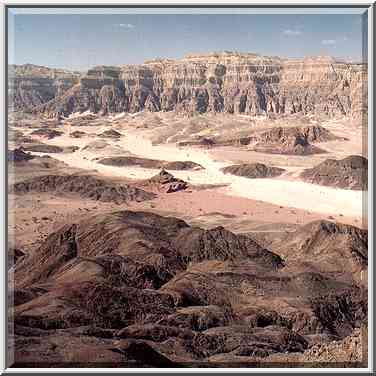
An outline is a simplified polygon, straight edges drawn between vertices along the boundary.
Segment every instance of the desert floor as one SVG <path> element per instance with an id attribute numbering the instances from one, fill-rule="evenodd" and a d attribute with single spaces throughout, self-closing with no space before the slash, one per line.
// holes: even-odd
<path id="1" fill-rule="evenodd" d="M 49 232 L 51 228 L 65 222 L 69 217 L 97 211 L 120 209 L 124 206 L 174 215 L 205 227 L 223 225 L 236 232 L 259 231 L 303 224 L 318 219 L 327 219 L 363 227 L 367 227 L 366 212 L 367 192 L 339 189 L 306 183 L 299 180 L 299 174 L 303 169 L 312 167 L 326 159 L 365 154 L 364 137 L 361 126 L 352 126 L 339 121 L 327 121 L 321 125 L 339 136 L 348 138 L 347 141 L 332 141 L 319 144 L 329 153 L 306 156 L 267 154 L 252 151 L 246 146 L 221 146 L 212 148 L 194 147 L 179 147 L 174 143 L 154 144 L 158 134 L 168 133 L 160 123 L 171 123 L 171 114 L 158 114 L 158 126 L 146 126 L 156 122 L 156 114 L 142 114 L 130 115 L 123 114 L 115 117 L 107 117 L 101 125 L 73 126 L 67 121 L 57 128 L 63 135 L 49 140 L 33 136 L 35 140 L 51 145 L 81 147 L 78 151 L 71 153 L 31 153 L 35 155 L 48 155 L 65 163 L 64 172 L 86 171 L 101 176 L 126 182 L 147 179 L 157 174 L 160 170 L 137 167 L 116 167 L 96 163 L 100 157 L 131 155 L 169 161 L 192 161 L 204 166 L 203 170 L 171 171 L 173 175 L 190 183 L 192 187 L 186 191 L 169 194 L 161 193 L 152 201 L 119 205 L 65 197 L 56 198 L 40 193 L 9 200 L 11 231 L 15 231 L 15 240 L 23 246 L 27 243 L 33 243 Z M 277 178 L 250 179 L 223 173 L 220 169 L 231 164 L 257 162 L 283 168 L 287 171 Z M 97 135 L 109 129 L 116 129 L 122 136 L 118 139 L 105 139 L 109 147 L 96 150 L 83 150 L 86 145 L 102 138 Z M 247 127 L 262 129 L 270 127 L 267 119 L 251 123 L 240 116 L 241 132 Z M 217 117 L 214 122 L 227 130 L 233 126 L 225 116 L 220 122 Z M 87 133 L 81 138 L 71 138 L 70 133 L 76 130 Z M 34 130 L 27 126 L 16 127 L 27 136 Z M 198 185 L 207 185 L 207 189 L 194 189 Z M 209 132 L 206 128 L 198 134 Z M 32 171 L 27 171 L 30 176 L 34 175 Z M 16 223 L 11 219 L 16 215 Z M 47 216 L 51 220 L 41 220 Z M 293 122 L 294 127 L 300 123 Z M 188 121 L 181 118 L 180 122 Z"/>
<path id="2" fill-rule="evenodd" d="M 363 231 L 340 223 L 367 229 L 367 192 L 316 185 L 301 181 L 300 174 L 304 169 L 314 167 L 328 158 L 341 159 L 351 155 L 367 155 L 363 128 L 344 119 L 326 120 L 319 124 L 343 139 L 318 143 L 327 153 L 304 156 L 261 153 L 235 143 L 225 146 L 178 146 L 181 141 L 193 141 L 199 136 L 218 136 L 226 140 L 241 137 L 245 134 L 277 127 L 317 125 L 316 119 L 304 118 L 274 120 L 241 116 L 203 116 L 195 119 L 180 117 L 171 113 L 143 113 L 101 117 L 85 113 L 76 114 L 49 128 L 63 133 L 51 139 L 31 134 L 41 126 L 40 119 L 30 118 L 13 125 L 11 130 L 20 132 L 33 143 L 61 147 L 60 152 L 51 153 L 31 152 L 36 158 L 9 165 L 9 188 L 15 183 L 45 176 L 64 175 L 89 175 L 111 185 L 140 188 L 156 194 L 155 199 L 119 203 L 90 199 L 71 190 L 43 192 L 43 187 L 18 194 L 10 193 L 8 197 L 8 227 L 9 249 L 20 250 L 25 254 L 9 275 L 10 287 L 19 294 L 13 299 L 32 299 L 15 305 L 16 318 L 15 357 L 21 362 L 47 362 L 74 360 L 86 363 L 88 359 L 100 362 L 100 357 L 115 364 L 125 361 L 118 349 L 129 339 L 121 340 L 111 323 L 107 331 L 88 334 L 85 327 L 59 328 L 45 331 L 43 325 L 63 314 L 72 312 L 69 295 L 75 288 L 80 289 L 86 282 L 101 283 L 105 268 L 79 254 L 65 265 L 56 277 L 53 268 L 65 259 L 65 248 L 70 249 L 70 230 L 79 222 L 80 233 L 73 235 L 80 253 L 88 251 L 92 244 L 90 236 L 94 236 L 94 257 L 112 238 L 115 256 L 130 253 L 150 243 L 147 253 L 165 249 L 159 245 L 175 241 L 167 237 L 163 241 L 164 228 L 159 224 L 143 226 L 152 216 L 141 211 L 182 219 L 198 231 L 207 230 L 209 242 L 219 236 L 219 251 L 249 237 L 288 261 L 281 271 L 258 266 L 242 259 L 209 259 L 188 265 L 181 275 L 200 275 L 215 283 L 208 294 L 221 301 L 223 293 L 235 313 L 233 327 L 209 328 L 203 335 L 216 339 L 216 330 L 235 331 L 240 329 L 234 323 L 242 322 L 243 328 L 249 328 L 248 316 L 257 313 L 262 319 L 271 310 L 293 318 L 292 322 L 305 336 L 304 349 L 281 350 L 261 360 L 272 362 L 305 362 L 350 360 L 355 351 L 360 354 L 362 350 L 361 330 L 366 331 L 349 313 L 350 320 L 339 308 L 334 308 L 340 335 L 332 337 L 317 325 L 317 311 L 321 321 L 326 322 L 332 306 L 338 307 L 330 294 L 339 293 L 346 287 L 345 298 L 350 300 L 345 312 L 362 312 L 365 299 L 360 292 L 368 284 L 366 267 L 357 265 L 353 246 L 364 252 Z M 169 194 L 164 187 L 150 185 L 150 178 L 160 173 L 160 169 L 129 166 L 118 167 L 97 163 L 103 157 L 129 156 L 166 161 L 192 161 L 204 167 L 187 170 L 168 170 L 176 177 L 188 183 L 188 188 Z M 235 164 L 256 162 L 285 169 L 279 177 L 252 179 L 223 173 L 222 168 Z M 165 342 L 152 344 L 158 351 L 177 362 L 185 362 L 192 357 L 171 337 Z M 211 364 L 250 360 L 253 355 L 235 356 L 224 352 L 204 359 Z M 286 333 L 272 321 L 267 327 L 262 323 L 254 330 L 279 343 L 285 336 L 275 339 L 275 333 Z M 124 224 L 117 222 L 115 210 L 140 216 L 142 225 L 132 226 L 132 218 Z M 332 222 L 336 227 L 330 236 L 316 225 L 300 226 L 321 219 Z M 330 354 L 340 352 L 342 358 L 317 354 L 316 350 L 319 345 L 330 346 Z M 325 299 L 319 311 L 311 310 L 310 298 Z M 137 290 L 147 294 L 159 293 L 157 289 L 137 285 Z M 172 288 L 179 283 L 179 275 L 162 285 Z M 9 151 L 28 143 L 10 140 Z M 189 244 L 179 244 L 179 248 L 196 249 L 195 237 Z M 29 283 L 34 274 L 46 279 L 44 283 Z M 101 134 L 115 129 L 121 136 L 109 138 Z M 137 330 L 149 330 L 156 322 L 140 324 Z M 108 301 L 103 300 L 104 312 L 114 301 L 110 292 Z M 311 251 L 295 257 L 295 252 L 313 245 Z M 208 299 L 203 304 L 210 311 L 217 303 Z M 251 282 L 237 284 L 236 276 L 247 279 Z M 160 261 L 160 253 L 146 255 Z M 36 315 L 38 320 L 28 322 L 28 315 Z M 84 132 L 77 138 L 70 135 L 75 131 Z M 197 303 L 192 301 L 188 308 L 197 309 Z M 104 218 L 104 227 L 97 226 Z M 47 252 L 42 260 L 39 253 Z M 138 273 L 135 284 L 142 277 Z"/>

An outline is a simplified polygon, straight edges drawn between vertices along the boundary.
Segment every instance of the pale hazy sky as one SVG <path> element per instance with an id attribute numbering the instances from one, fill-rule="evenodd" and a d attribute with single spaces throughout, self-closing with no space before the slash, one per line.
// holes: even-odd
<path id="1" fill-rule="evenodd" d="M 366 35 L 361 31 L 365 30 L 359 10 L 357 14 L 122 14 L 121 10 L 114 9 L 111 13 L 107 8 L 101 15 L 99 9 L 94 13 L 88 11 L 84 14 L 27 14 L 31 11 L 10 10 L 9 19 L 9 63 L 24 64 L 24 63 L 83 70 L 95 65 L 115 65 L 141 63 L 146 60 L 158 57 L 177 58 L 191 52 L 202 52 L 231 50 L 289 57 L 299 57 L 322 54 L 361 61 L 362 57 L 362 41 Z"/>

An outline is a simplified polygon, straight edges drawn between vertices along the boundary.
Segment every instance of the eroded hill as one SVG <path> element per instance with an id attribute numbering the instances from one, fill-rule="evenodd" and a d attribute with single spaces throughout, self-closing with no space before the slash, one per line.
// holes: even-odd
<path id="1" fill-rule="evenodd" d="M 49 235 L 38 249 L 15 260 L 14 310 L 16 362 L 22 364 L 111 363 L 115 366 L 165 366 L 253 364 L 277 355 L 285 357 L 300 355 L 303 362 L 305 352 L 316 344 L 347 337 L 367 319 L 367 291 L 349 279 L 342 281 L 339 275 L 323 269 L 314 271 L 304 267 L 308 252 L 312 255 L 326 253 L 326 240 L 316 233 L 328 231 L 351 246 L 351 251 L 362 255 L 362 261 L 353 261 L 363 268 L 367 258 L 365 247 L 366 233 L 350 226 L 335 224 L 313 224 L 289 235 L 290 250 L 303 264 L 299 270 L 290 269 L 290 256 L 284 258 L 264 247 L 247 235 L 237 235 L 221 227 L 206 230 L 189 225 L 180 219 L 143 212 L 122 211 L 92 216 L 82 221 L 67 224 Z M 343 267 L 352 270 L 351 262 L 343 258 Z M 312 265 L 320 266 L 321 261 L 312 256 Z M 298 247 L 303 241 L 306 250 Z M 342 252 L 339 246 L 334 252 Z"/>

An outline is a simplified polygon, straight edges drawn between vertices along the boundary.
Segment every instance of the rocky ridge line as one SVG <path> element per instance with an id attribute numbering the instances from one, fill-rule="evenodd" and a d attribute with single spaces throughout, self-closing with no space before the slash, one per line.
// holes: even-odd
<path id="1" fill-rule="evenodd" d="M 160 111 L 175 111 L 188 114 L 216 112 L 255 115 L 268 113 L 275 114 L 313 113 L 334 116 L 343 115 L 359 118 L 365 109 L 364 84 L 367 74 L 366 67 L 361 64 L 349 64 L 337 61 L 330 57 L 319 57 L 299 59 L 286 59 L 234 52 L 188 55 L 180 60 L 153 60 L 140 65 L 126 65 L 118 67 L 100 66 L 90 69 L 87 74 L 66 84 L 67 90 L 60 90 L 45 96 L 40 95 L 40 87 L 31 85 L 30 94 L 26 95 L 25 83 L 22 77 L 18 78 L 21 83 L 12 88 L 13 105 L 18 108 L 29 108 L 34 106 L 34 112 L 44 114 L 50 117 L 66 116 L 75 112 L 90 111 L 96 113 L 136 112 L 144 110 L 153 112 Z"/>

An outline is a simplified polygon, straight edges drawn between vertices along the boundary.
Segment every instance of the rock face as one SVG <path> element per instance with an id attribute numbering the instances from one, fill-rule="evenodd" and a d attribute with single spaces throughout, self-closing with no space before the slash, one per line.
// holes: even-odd
<path id="1" fill-rule="evenodd" d="M 368 160 L 361 156 L 350 156 L 340 160 L 328 159 L 315 167 L 303 171 L 301 178 L 306 181 L 315 184 L 340 188 L 344 189 L 361 190 L 367 190 L 368 184 Z"/>
<path id="2" fill-rule="evenodd" d="M 25 256 L 25 253 L 21 250 L 18 248 L 13 247 L 9 247 L 8 250 L 8 268 L 11 268 L 18 260 L 24 256 Z"/>
<path id="3" fill-rule="evenodd" d="M 52 98 L 52 93 L 34 102 L 44 103 L 36 108 L 35 112 L 43 112 L 51 117 L 89 110 L 100 113 L 151 111 L 176 111 L 189 114 L 211 112 L 220 112 L 255 115 L 269 113 L 273 114 L 316 113 L 330 116 L 343 115 L 354 117 L 360 117 L 363 110 L 364 102 L 363 84 L 367 79 L 366 67 L 361 64 L 349 64 L 340 62 L 330 57 L 319 57 L 294 60 L 262 56 L 250 53 L 222 52 L 187 56 L 180 60 L 162 60 L 148 61 L 141 65 L 127 65 L 119 67 L 94 67 L 73 86 Z"/>
<path id="4" fill-rule="evenodd" d="M 29 64 L 23 65 L 9 65 L 9 98 L 10 110 L 26 110 L 47 102 L 60 95 L 79 81 L 79 73 L 58 69 L 52 69 L 40 66 Z"/>
<path id="5" fill-rule="evenodd" d="M 156 175 L 146 181 L 145 184 L 151 186 L 155 186 L 159 189 L 163 189 L 167 193 L 171 193 L 180 191 L 188 188 L 188 183 L 183 180 L 175 177 L 164 169 L 162 169 L 159 174 Z"/>
<path id="6" fill-rule="evenodd" d="M 234 165 L 228 166 L 222 169 L 223 172 L 227 174 L 231 174 L 244 177 L 251 178 L 266 178 L 275 177 L 281 175 L 285 170 L 281 168 L 265 166 L 267 165 L 260 163 L 254 163 L 252 164 L 246 164 Z"/>

